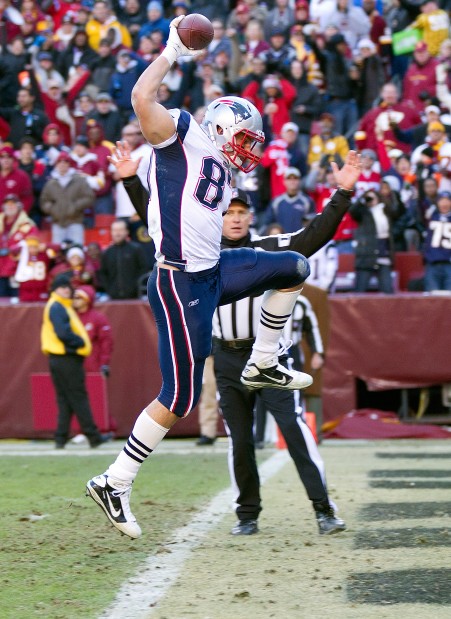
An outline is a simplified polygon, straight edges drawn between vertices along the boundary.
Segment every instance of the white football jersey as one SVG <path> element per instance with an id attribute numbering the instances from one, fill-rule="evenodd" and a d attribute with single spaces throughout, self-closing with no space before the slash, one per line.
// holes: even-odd
<path id="1" fill-rule="evenodd" d="M 148 225 L 149 233 L 155 244 L 157 261 L 191 272 L 205 270 L 213 267 L 219 259 L 223 220 L 223 215 L 228 208 L 231 198 L 231 173 L 228 163 L 194 119 L 188 112 L 175 109 L 169 111 L 174 119 L 176 131 L 173 137 L 161 144 L 153 146 L 149 178 L 150 196 L 148 208 Z"/>

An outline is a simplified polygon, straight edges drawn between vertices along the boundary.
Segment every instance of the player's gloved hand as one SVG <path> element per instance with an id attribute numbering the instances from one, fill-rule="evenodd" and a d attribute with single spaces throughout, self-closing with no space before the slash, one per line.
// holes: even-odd
<path id="1" fill-rule="evenodd" d="M 100 369 L 104 377 L 108 378 L 110 374 L 110 367 L 107 365 L 102 365 Z"/>
<path id="2" fill-rule="evenodd" d="M 202 50 L 192 50 L 186 47 L 181 41 L 177 31 L 177 27 L 185 16 L 179 16 L 172 20 L 170 24 L 170 31 L 166 46 L 161 55 L 167 59 L 171 66 L 180 56 L 196 56 L 200 54 Z"/>

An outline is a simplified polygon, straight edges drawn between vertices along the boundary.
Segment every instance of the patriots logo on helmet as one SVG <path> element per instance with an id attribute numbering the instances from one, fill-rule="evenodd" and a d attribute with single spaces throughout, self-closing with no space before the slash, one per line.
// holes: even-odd
<path id="1" fill-rule="evenodd" d="M 226 99 L 221 99 L 220 102 L 229 106 L 235 116 L 235 123 L 237 124 L 242 121 L 251 118 L 251 114 L 249 110 L 245 106 L 239 102 Z"/>

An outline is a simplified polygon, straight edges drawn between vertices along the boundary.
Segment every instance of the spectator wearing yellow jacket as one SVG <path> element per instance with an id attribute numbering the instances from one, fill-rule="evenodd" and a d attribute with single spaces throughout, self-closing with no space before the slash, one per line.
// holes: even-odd
<path id="1" fill-rule="evenodd" d="M 69 439 L 71 418 L 75 414 L 83 433 L 88 439 L 91 447 L 96 447 L 110 438 L 110 435 L 101 435 L 94 421 L 85 384 L 84 358 L 91 353 L 92 347 L 88 334 L 72 305 L 73 289 L 69 278 L 65 275 L 59 275 L 52 282 L 50 298 L 45 307 L 41 332 L 41 351 L 48 356 L 51 376 L 56 393 L 58 409 L 58 421 L 55 436 L 55 448 L 63 448 Z"/>
<path id="2" fill-rule="evenodd" d="M 132 42 L 131 36 L 128 30 L 124 25 L 120 23 L 116 16 L 111 10 L 109 2 L 99 0 L 94 3 L 91 17 L 88 21 L 85 29 L 88 36 L 88 42 L 90 47 L 98 51 L 101 40 L 106 39 L 110 42 L 113 52 L 115 52 L 121 47 L 132 48 Z"/>
<path id="3" fill-rule="evenodd" d="M 422 31 L 422 37 L 427 45 L 429 52 L 433 57 L 439 55 L 441 43 L 449 37 L 450 20 L 446 11 L 440 9 L 436 0 L 424 0 L 421 4 L 420 13 L 410 27 L 418 29 Z"/>

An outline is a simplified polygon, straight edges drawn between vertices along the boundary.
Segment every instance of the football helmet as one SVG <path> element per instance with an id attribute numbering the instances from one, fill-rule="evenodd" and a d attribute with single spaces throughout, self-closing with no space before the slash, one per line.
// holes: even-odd
<path id="1" fill-rule="evenodd" d="M 224 96 L 215 100 L 208 105 L 201 125 L 214 144 L 225 156 L 233 166 L 246 173 L 252 171 L 258 164 L 261 158 L 257 153 L 252 152 L 256 144 L 264 142 L 265 137 L 262 128 L 262 117 L 254 105 L 245 99 L 234 96 Z"/>

